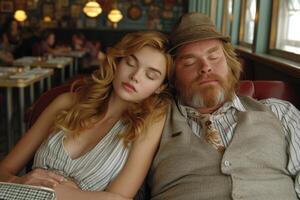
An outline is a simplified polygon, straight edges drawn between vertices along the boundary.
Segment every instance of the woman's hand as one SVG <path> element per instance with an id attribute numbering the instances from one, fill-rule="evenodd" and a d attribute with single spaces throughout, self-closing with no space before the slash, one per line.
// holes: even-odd
<path id="1" fill-rule="evenodd" d="M 24 184 L 32 185 L 50 187 L 48 188 L 52 188 L 66 180 L 65 179 L 64 177 L 53 172 L 49 171 L 45 169 L 37 168 L 38 169 L 34 169 L 28 173 L 21 177 L 16 177 L 9 182 Z"/>
<path id="2" fill-rule="evenodd" d="M 80 187 L 74 182 L 72 180 L 66 179 L 66 180 L 60 183 L 60 185 L 62 185 L 75 189 L 80 189 Z"/>

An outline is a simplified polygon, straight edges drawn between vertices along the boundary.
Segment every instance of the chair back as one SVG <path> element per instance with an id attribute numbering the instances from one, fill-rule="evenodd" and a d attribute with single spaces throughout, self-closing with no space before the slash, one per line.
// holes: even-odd
<path id="1" fill-rule="evenodd" d="M 271 81 L 267 80 L 267 81 L 260 80 L 254 81 L 246 80 L 242 80 L 239 84 L 238 94 L 242 96 L 250 96 L 256 99 L 276 98 L 289 101 L 294 104 L 298 108 L 300 108 L 300 95 L 296 93 L 296 89 L 287 83 L 280 81 Z M 25 116 L 25 120 L 27 127 L 31 127 L 45 108 L 59 95 L 65 92 L 70 92 L 71 84 L 74 80 L 66 84 L 53 88 L 41 95 L 38 99 L 34 104 L 34 105 L 27 109 Z M 83 76 L 78 77 L 83 79 Z"/>

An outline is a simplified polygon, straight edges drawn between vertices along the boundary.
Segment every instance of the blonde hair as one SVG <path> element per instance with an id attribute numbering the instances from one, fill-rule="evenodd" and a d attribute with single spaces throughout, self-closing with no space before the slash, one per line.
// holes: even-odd
<path id="1" fill-rule="evenodd" d="M 232 76 L 232 83 L 231 83 L 233 88 L 236 89 L 237 89 L 238 84 L 237 84 L 240 78 L 240 75 L 242 71 L 242 66 L 240 62 L 238 60 L 237 55 L 235 52 L 234 47 L 230 44 L 232 43 L 227 42 L 223 42 L 223 50 L 226 60 L 228 66 L 231 72 Z"/>
<path id="2" fill-rule="evenodd" d="M 128 34 L 118 43 L 112 48 L 108 49 L 106 58 L 102 66 L 91 75 L 88 79 L 74 83 L 71 90 L 76 92 L 76 97 L 74 101 L 74 105 L 68 110 L 61 111 L 56 119 L 56 126 L 66 132 L 78 135 L 83 130 L 92 127 L 97 121 L 102 113 L 106 112 L 110 95 L 113 89 L 112 84 L 117 66 L 121 59 L 132 54 L 146 46 L 152 47 L 160 52 L 165 56 L 166 62 L 167 74 L 163 83 L 167 86 L 163 91 L 158 94 L 153 94 L 138 104 L 134 104 L 124 112 L 121 118 L 126 127 L 122 135 L 126 145 L 131 141 L 133 141 L 146 129 L 148 124 L 155 120 L 160 119 L 167 110 L 171 98 L 168 85 L 169 79 L 173 73 L 172 66 L 172 58 L 167 52 L 167 39 L 164 34 L 157 32 L 135 32 Z"/>

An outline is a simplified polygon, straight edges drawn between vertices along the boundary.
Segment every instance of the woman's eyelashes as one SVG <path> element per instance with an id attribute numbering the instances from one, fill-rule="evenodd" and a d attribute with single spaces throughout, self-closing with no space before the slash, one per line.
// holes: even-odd
<path id="1" fill-rule="evenodd" d="M 148 78 L 150 80 L 154 80 L 159 79 L 161 73 L 156 71 L 152 69 L 146 69 L 144 74 L 145 74 L 146 78 Z M 130 56 L 125 59 L 125 61 L 126 65 L 130 67 L 139 67 L 137 62 L 136 59 L 135 59 L 131 56 Z"/>
<path id="2" fill-rule="evenodd" d="M 135 67 L 136 66 L 136 62 L 131 58 L 130 57 L 126 59 L 126 64 L 131 67 Z"/>
<path id="3" fill-rule="evenodd" d="M 151 72 L 146 72 L 146 75 L 148 79 L 153 80 L 157 79 L 158 77 L 158 76 L 155 72 L 149 71 Z"/>

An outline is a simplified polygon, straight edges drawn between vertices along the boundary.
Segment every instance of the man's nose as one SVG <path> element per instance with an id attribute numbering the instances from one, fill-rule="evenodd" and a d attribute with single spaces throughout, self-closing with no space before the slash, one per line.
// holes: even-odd
<path id="1" fill-rule="evenodd" d="M 206 60 L 202 60 L 199 65 L 199 70 L 197 71 L 201 74 L 203 74 L 210 73 L 212 71 L 212 67 L 211 66 Z"/>

